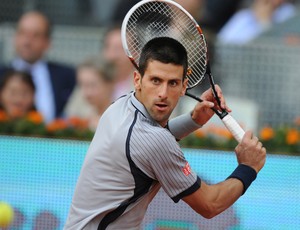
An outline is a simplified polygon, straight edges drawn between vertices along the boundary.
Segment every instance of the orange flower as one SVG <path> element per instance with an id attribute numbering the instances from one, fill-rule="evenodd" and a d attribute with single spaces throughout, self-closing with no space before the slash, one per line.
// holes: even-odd
<path id="1" fill-rule="evenodd" d="M 290 129 L 287 134 L 286 138 L 286 142 L 288 145 L 292 145 L 297 144 L 298 141 L 299 143 L 299 138 L 300 136 L 298 130 L 294 129 Z"/>
<path id="2" fill-rule="evenodd" d="M 208 127 L 208 130 L 209 132 L 214 134 L 220 137 L 222 137 L 228 139 L 232 139 L 233 137 L 229 130 L 225 128 L 214 125 L 212 125 Z"/>
<path id="3" fill-rule="evenodd" d="M 195 136 L 199 138 L 201 138 L 205 137 L 205 133 L 202 131 L 204 130 L 198 129 L 195 131 L 194 132 Z"/>
<path id="4" fill-rule="evenodd" d="M 268 126 L 263 128 L 262 128 L 260 132 L 260 136 L 263 141 L 267 141 L 273 138 L 274 136 L 274 131 L 272 127 Z"/>
<path id="5" fill-rule="evenodd" d="M 43 121 L 43 117 L 39 112 L 35 111 L 30 111 L 27 115 L 27 119 L 33 123 L 36 124 L 41 124 Z"/>
<path id="6" fill-rule="evenodd" d="M 2 110 L 0 110 L 0 122 L 5 122 L 9 120 L 9 118 L 6 113 Z"/>
<path id="7" fill-rule="evenodd" d="M 71 125 L 76 128 L 83 129 L 87 128 L 88 126 L 88 120 L 79 118 L 77 117 L 70 117 L 69 120 L 70 125 Z"/>
<path id="8" fill-rule="evenodd" d="M 46 127 L 49 132 L 54 132 L 60 130 L 66 129 L 68 126 L 67 122 L 63 119 L 57 119 L 47 125 L 47 127 Z"/>
<path id="9" fill-rule="evenodd" d="M 232 139 L 233 136 L 232 135 L 228 129 L 224 128 L 219 128 L 217 132 L 218 135 L 227 139 Z"/>

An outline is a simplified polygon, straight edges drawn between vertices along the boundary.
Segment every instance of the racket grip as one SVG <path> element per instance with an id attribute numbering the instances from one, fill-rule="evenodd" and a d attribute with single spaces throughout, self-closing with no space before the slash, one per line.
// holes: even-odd
<path id="1" fill-rule="evenodd" d="M 245 133 L 245 132 L 234 118 L 229 114 L 227 114 L 222 120 L 227 129 L 231 132 L 235 139 L 240 143 Z"/>

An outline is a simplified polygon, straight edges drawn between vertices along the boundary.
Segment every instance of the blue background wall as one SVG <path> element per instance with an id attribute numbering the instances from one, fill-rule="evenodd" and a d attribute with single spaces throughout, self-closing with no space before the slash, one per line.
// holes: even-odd
<path id="1" fill-rule="evenodd" d="M 49 139 L 27 138 L 0 136 L 0 200 L 10 203 L 16 209 L 16 220 L 11 229 L 43 229 L 43 224 L 52 225 L 58 224 L 52 229 L 62 229 L 67 216 L 77 178 L 80 172 L 81 165 L 89 145 L 88 142 Z M 196 214 L 183 202 L 175 204 L 161 191 L 150 206 L 144 221 L 144 229 L 150 230 L 165 227 L 171 229 L 272 229 L 295 229 L 300 228 L 300 157 L 294 157 L 273 155 L 269 154 L 264 168 L 246 194 L 232 207 L 218 217 L 207 220 Z M 204 150 L 183 149 L 192 168 L 208 183 L 216 183 L 225 179 L 234 169 L 237 163 L 233 152 L 228 152 Z M 39 221 L 36 219 L 40 215 Z"/>

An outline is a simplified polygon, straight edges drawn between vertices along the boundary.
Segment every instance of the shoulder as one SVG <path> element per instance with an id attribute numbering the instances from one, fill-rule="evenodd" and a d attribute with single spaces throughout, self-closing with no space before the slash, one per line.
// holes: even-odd
<path id="1" fill-rule="evenodd" d="M 277 8 L 273 15 L 273 19 L 276 23 L 280 23 L 283 22 L 288 19 L 296 15 L 297 11 L 297 10 L 294 4 L 288 3 L 284 3 L 279 7 Z"/>
<path id="2" fill-rule="evenodd" d="M 229 22 L 232 21 L 237 21 L 237 22 L 241 20 L 244 21 L 246 21 L 253 18 L 254 17 L 255 17 L 253 10 L 249 8 L 245 9 L 242 9 L 237 12 L 233 15 L 229 21 Z"/>
<path id="3" fill-rule="evenodd" d="M 134 140 L 138 142 L 139 145 L 143 146 L 147 146 L 147 149 L 152 152 L 153 151 L 168 152 L 173 149 L 173 150 L 177 148 L 178 144 L 175 138 L 170 132 L 169 130 L 160 126 L 156 125 L 150 120 L 140 115 L 134 130 L 133 135 Z"/>
<path id="4" fill-rule="evenodd" d="M 49 61 L 51 62 L 47 62 L 47 65 L 50 71 L 53 70 L 51 71 L 63 72 L 70 73 L 74 75 L 75 75 L 75 68 L 70 65 L 68 65 L 60 63 Z"/>
<path id="5" fill-rule="evenodd" d="M 225 32 L 223 31 L 228 31 L 245 26 L 254 21 L 256 21 L 255 16 L 252 10 L 248 9 L 243 9 L 234 14 L 223 27 L 220 32 L 221 34 Z M 244 29 L 246 29 L 245 27 Z"/>
<path id="6" fill-rule="evenodd" d="M 8 71 L 12 69 L 10 66 L 8 66 L 0 65 L 0 78 Z"/>
<path id="7" fill-rule="evenodd" d="M 167 129 L 160 127 L 144 125 L 141 129 L 138 124 L 133 130 L 130 140 L 130 153 L 136 163 L 139 162 L 145 166 L 149 163 L 155 161 L 159 165 L 164 165 L 171 164 L 171 162 L 176 162 L 176 159 L 182 159 L 183 155 L 182 151 L 178 143 L 175 138 Z"/>
<path id="8" fill-rule="evenodd" d="M 75 69 L 71 66 L 65 65 L 60 63 L 52 62 L 48 62 L 45 64 L 47 64 L 51 79 L 52 79 L 52 81 L 62 84 L 68 84 L 74 86 L 76 83 L 76 73 Z"/>
<path id="9" fill-rule="evenodd" d="M 260 31 L 260 24 L 258 23 L 256 18 L 252 10 L 248 9 L 243 9 L 245 10 L 241 10 L 234 15 L 223 27 L 220 31 L 217 36 L 218 41 L 222 43 L 243 43 L 250 39 Z"/>

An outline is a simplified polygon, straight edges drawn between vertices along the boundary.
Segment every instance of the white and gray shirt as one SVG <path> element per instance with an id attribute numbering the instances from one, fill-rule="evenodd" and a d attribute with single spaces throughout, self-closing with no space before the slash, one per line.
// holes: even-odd
<path id="1" fill-rule="evenodd" d="M 161 126 L 151 118 L 142 104 L 135 97 L 133 92 L 113 103 L 101 117 L 94 137 L 88 150 L 77 184 L 65 228 L 66 230 L 93 229 L 140 229 L 148 205 L 161 187 L 175 203 L 182 198 L 196 191 L 200 186 L 200 179 L 191 169 L 179 145 L 176 140 L 199 127 L 192 120 L 190 114 L 184 115 L 170 122 L 168 129 Z"/>

